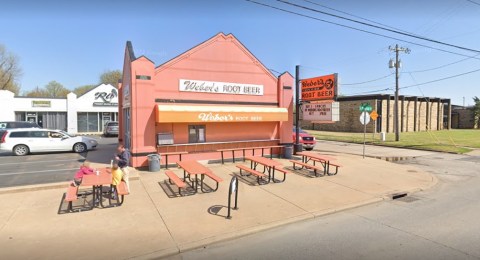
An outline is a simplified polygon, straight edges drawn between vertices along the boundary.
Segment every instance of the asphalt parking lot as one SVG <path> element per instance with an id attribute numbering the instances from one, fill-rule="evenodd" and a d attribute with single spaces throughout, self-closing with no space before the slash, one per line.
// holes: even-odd
<path id="1" fill-rule="evenodd" d="M 61 182 L 72 180 L 74 174 L 79 167 L 86 159 L 92 162 L 103 163 L 108 163 L 113 157 L 118 141 L 117 137 L 113 137 L 105 138 L 101 136 L 91 136 L 97 140 L 99 144 L 96 150 L 78 154 L 71 152 L 42 153 L 32 154 L 24 156 L 15 156 L 10 153 L 0 153 L 0 188 L 12 187 L 28 185 Z"/>

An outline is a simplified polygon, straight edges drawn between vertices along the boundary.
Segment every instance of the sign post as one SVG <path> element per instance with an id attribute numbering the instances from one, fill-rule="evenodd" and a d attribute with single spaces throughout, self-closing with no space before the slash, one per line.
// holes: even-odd
<path id="1" fill-rule="evenodd" d="M 359 108 L 360 111 L 362 112 L 360 118 L 359 118 L 361 123 L 364 125 L 364 131 L 363 154 L 363 158 L 365 158 L 365 154 L 366 136 L 366 126 L 369 122 L 370 120 L 370 116 L 368 112 L 372 112 L 372 108 L 370 104 L 368 103 L 362 103 Z"/>
<path id="2" fill-rule="evenodd" d="M 228 213 L 226 218 L 229 219 L 233 218 L 232 217 L 230 214 L 231 206 L 231 196 L 234 191 L 235 193 L 235 205 L 233 209 L 236 210 L 238 210 L 237 204 L 238 200 L 238 180 L 236 176 L 233 176 L 230 183 L 228 199 Z"/>

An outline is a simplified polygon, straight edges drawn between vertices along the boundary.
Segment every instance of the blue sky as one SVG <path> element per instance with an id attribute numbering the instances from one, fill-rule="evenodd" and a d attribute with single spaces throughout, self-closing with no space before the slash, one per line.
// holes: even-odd
<path id="1" fill-rule="evenodd" d="M 21 92 L 44 86 L 50 81 L 56 80 L 69 89 L 98 82 L 100 74 L 108 70 L 122 69 L 125 43 L 131 40 L 136 56 L 145 55 L 159 65 L 220 32 L 233 33 L 266 67 L 278 72 L 288 71 L 294 76 L 295 65 L 301 65 L 301 79 L 333 73 L 338 73 L 340 81 L 339 94 L 348 95 L 378 93 L 393 94 L 395 86 L 394 70 L 388 67 L 388 61 L 395 56 L 387 47 L 398 44 L 411 50 L 409 54 L 401 53 L 402 66 L 400 80 L 400 94 L 432 97 L 451 98 L 454 105 L 471 105 L 473 96 L 479 96 L 480 71 L 468 73 L 480 69 L 480 53 L 463 50 L 388 32 L 302 9 L 273 0 L 254 0 L 262 3 L 317 18 L 396 38 L 391 39 L 284 12 L 242 0 L 216 1 L 150 1 L 146 0 L 130 1 L 27 1 L 17 0 L 2 4 L 0 11 L 0 43 L 19 57 L 23 75 L 20 80 Z M 420 0 L 391 1 L 371 0 L 358 1 L 352 0 L 287 0 L 289 2 L 357 20 L 369 19 L 368 23 L 376 22 L 431 39 L 480 51 L 480 0 Z M 311 2 L 358 16 L 354 17 L 316 5 Z M 445 80 L 439 80 L 464 73 L 468 74 Z M 444 51 L 419 46 L 412 43 L 430 46 Z"/>

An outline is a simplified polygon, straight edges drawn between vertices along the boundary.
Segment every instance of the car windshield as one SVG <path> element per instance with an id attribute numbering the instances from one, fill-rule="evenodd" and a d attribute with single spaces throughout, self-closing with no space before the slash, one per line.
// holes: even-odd
<path id="1" fill-rule="evenodd" d="M 107 126 L 118 126 L 118 122 L 111 122 L 107 124 L 109 125 Z"/>
<path id="2" fill-rule="evenodd" d="M 301 129 L 299 129 L 299 133 L 307 133 L 307 132 Z M 293 128 L 293 132 L 296 132 L 296 128 Z"/>

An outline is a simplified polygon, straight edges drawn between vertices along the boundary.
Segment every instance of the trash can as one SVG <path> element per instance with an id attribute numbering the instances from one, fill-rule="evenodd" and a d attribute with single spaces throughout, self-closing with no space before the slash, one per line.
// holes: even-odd
<path id="1" fill-rule="evenodd" d="M 293 151 L 293 145 L 285 145 L 284 150 L 283 158 L 288 159 L 292 159 Z"/>
<path id="2" fill-rule="evenodd" d="M 157 154 L 149 154 L 148 156 L 147 154 L 149 169 L 150 172 L 156 172 L 160 171 L 160 156 Z"/>

